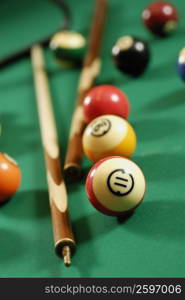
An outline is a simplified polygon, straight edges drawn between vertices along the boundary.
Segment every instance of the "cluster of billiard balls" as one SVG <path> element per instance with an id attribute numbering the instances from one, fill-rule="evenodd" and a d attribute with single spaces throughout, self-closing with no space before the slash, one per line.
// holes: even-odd
<path id="1" fill-rule="evenodd" d="M 128 158 L 134 153 L 136 145 L 136 135 L 131 125 L 126 121 L 129 113 L 129 103 L 125 94 L 115 87 L 105 85 L 93 88 L 86 96 L 84 100 L 84 115 L 87 123 L 90 123 L 85 130 L 83 137 L 83 146 L 84 152 L 91 161 L 95 163 L 87 178 L 86 185 L 86 190 L 90 201 L 97 209 L 106 214 L 111 215 L 119 215 L 126 214 L 135 209 L 143 199 L 145 191 L 145 181 L 143 173 L 137 165 Z M 138 77 L 145 71 L 150 59 L 150 51 L 146 42 L 136 37 L 130 36 L 125 36 L 118 39 L 112 49 L 112 54 L 113 60 L 117 68 L 122 72 L 134 77 Z M 143 23 L 150 32 L 158 36 L 164 37 L 170 34 L 175 30 L 178 20 L 178 15 L 175 6 L 168 2 L 164 1 L 157 1 L 145 8 L 142 14 Z M 81 64 L 83 58 L 87 47 L 85 38 L 79 33 L 63 31 L 54 35 L 51 41 L 50 46 L 59 61 L 62 62 Z M 19 167 L 14 160 L 4 153 L 0 153 L 0 202 L 4 202 L 10 198 L 17 190 L 20 184 L 21 178 L 21 172 Z M 178 61 L 178 71 L 182 79 L 185 81 L 185 48 L 181 50 Z"/>
<path id="2" fill-rule="evenodd" d="M 84 99 L 83 106 L 84 118 L 88 125 L 84 131 L 82 141 L 84 153 L 94 164 L 87 177 L 86 182 L 86 190 L 88 198 L 95 208 L 105 214 L 113 216 L 121 216 L 130 214 L 141 202 L 144 197 L 145 191 L 145 179 L 141 170 L 134 162 L 129 159 L 134 152 L 136 147 L 136 135 L 133 128 L 126 119 L 128 118 L 130 109 L 127 97 L 121 90 L 114 86 L 108 85 L 100 85 L 90 90 Z"/>
<path id="3" fill-rule="evenodd" d="M 129 113 L 129 102 L 126 95 L 116 87 L 108 85 L 104 85 L 96 87 L 89 91 L 84 100 L 83 105 L 84 116 L 87 126 L 84 132 L 82 141 L 84 153 L 94 164 L 87 177 L 86 184 L 86 191 L 89 199 L 95 208 L 105 214 L 115 216 L 126 215 L 133 211 L 141 202 L 144 197 L 146 184 L 144 175 L 141 170 L 134 162 L 129 159 L 135 151 L 137 141 L 135 132 L 133 128 L 127 120 Z M 138 77 L 144 73 L 150 61 L 150 50 L 147 42 L 137 37 L 127 35 L 118 39 L 114 45 L 111 52 L 113 61 L 116 67 L 123 73 L 133 77 Z M 178 15 L 175 6 L 168 2 L 164 1 L 157 1 L 145 8 L 142 14 L 142 20 L 147 29 L 153 34 L 162 37 L 168 36 L 175 30 L 178 20 Z M 58 61 L 70 63 L 81 64 L 86 48 L 86 41 L 83 36 L 77 33 L 64 31 L 55 35 L 52 39 L 50 45 L 55 54 Z M 180 75 L 185 79 L 185 50 L 183 50 L 180 55 L 178 66 Z"/>
<path id="4" fill-rule="evenodd" d="M 133 77 L 138 77 L 142 75 L 148 66 L 150 59 L 150 49 L 147 42 L 135 36 L 121 36 L 116 42 L 113 47 L 111 52 L 114 64 L 121 72 Z M 165 37 L 173 33 L 177 26 L 178 20 L 178 14 L 174 5 L 169 2 L 160 0 L 152 3 L 145 8 L 142 13 L 142 21 L 146 28 L 153 34 L 160 37 Z M 82 62 L 87 47 L 86 40 L 80 33 L 67 31 L 63 31 L 55 34 L 52 39 L 50 45 L 58 61 L 62 64 L 69 65 L 73 64 L 80 65 Z M 178 73 L 185 82 L 185 49 L 183 49 L 180 54 L 178 61 Z"/>

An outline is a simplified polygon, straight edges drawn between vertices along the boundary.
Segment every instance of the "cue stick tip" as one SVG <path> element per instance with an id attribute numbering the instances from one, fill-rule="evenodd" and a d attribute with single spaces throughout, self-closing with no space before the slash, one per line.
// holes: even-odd
<path id="1" fill-rule="evenodd" d="M 71 265 L 71 250 L 69 246 L 64 246 L 63 251 L 62 249 L 62 254 L 64 261 L 64 265 L 68 267 Z"/>

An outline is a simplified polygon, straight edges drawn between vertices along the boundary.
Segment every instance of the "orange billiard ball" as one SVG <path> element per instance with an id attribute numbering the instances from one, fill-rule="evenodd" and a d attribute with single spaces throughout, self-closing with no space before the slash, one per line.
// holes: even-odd
<path id="1" fill-rule="evenodd" d="M 134 130 L 132 126 L 127 121 L 122 118 L 118 116 L 112 115 L 104 115 L 95 119 L 90 123 L 89 123 L 84 132 L 82 140 L 83 148 L 85 155 L 93 162 L 97 162 L 98 160 L 108 156 L 117 155 L 129 158 L 134 152 L 136 147 L 136 135 Z"/>
<path id="2" fill-rule="evenodd" d="M 17 164 L 11 157 L 4 153 L 0 152 L 0 202 L 2 202 L 7 201 L 10 197 L 14 195 L 19 187 L 21 180 L 21 171 L 18 165 Z"/>

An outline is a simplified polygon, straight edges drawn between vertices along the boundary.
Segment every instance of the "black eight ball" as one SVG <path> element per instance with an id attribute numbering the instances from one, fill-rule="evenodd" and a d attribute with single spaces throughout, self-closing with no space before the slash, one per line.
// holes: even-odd
<path id="1" fill-rule="evenodd" d="M 146 42 L 136 37 L 130 36 L 124 36 L 120 38 L 119 38 L 116 43 L 113 47 L 112 50 L 112 54 L 114 62 L 116 66 L 120 71 L 129 75 L 133 77 L 139 77 L 145 70 L 149 62 L 150 58 L 150 51 L 148 46 Z"/>

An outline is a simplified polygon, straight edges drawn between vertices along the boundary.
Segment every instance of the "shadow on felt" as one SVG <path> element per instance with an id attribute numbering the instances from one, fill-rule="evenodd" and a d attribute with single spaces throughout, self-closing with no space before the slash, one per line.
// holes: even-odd
<path id="1" fill-rule="evenodd" d="M 183 107 L 185 104 L 185 90 L 183 87 L 182 89 L 174 90 L 176 91 L 167 94 L 158 98 L 152 99 L 154 100 L 150 102 L 143 107 L 143 111 L 150 112 L 151 114 L 151 111 L 155 113 L 160 111 L 160 112 L 164 110 L 165 111 L 172 109 L 179 106 Z"/>
<path id="2" fill-rule="evenodd" d="M 142 169 L 145 175 L 147 182 L 154 181 L 159 181 L 162 185 L 162 182 L 169 182 L 173 183 L 174 179 L 180 178 L 180 179 L 184 178 L 184 174 L 185 174 L 183 166 L 185 165 L 185 156 L 184 154 L 176 153 L 164 153 L 160 152 L 162 153 L 155 153 L 139 155 L 135 155 L 134 160 Z"/>
<path id="3" fill-rule="evenodd" d="M 125 230 L 131 231 L 137 234 L 145 235 L 148 238 L 153 239 L 177 241 L 180 242 L 185 234 L 185 228 L 184 224 L 185 216 L 185 202 L 181 199 L 172 199 L 171 201 L 167 200 L 148 201 L 143 201 L 142 205 L 140 208 L 140 213 L 136 214 L 133 222 L 128 222 L 125 226 Z"/>
<path id="4" fill-rule="evenodd" d="M 136 129 L 137 137 L 138 135 L 138 140 L 142 142 L 147 141 L 152 141 L 162 139 L 164 139 L 164 137 L 179 136 L 184 134 L 184 125 L 182 121 L 176 119 L 170 118 L 171 119 L 159 118 L 155 118 L 151 117 L 153 118 L 145 118 L 136 120 L 132 122 L 133 127 Z"/>
<path id="5" fill-rule="evenodd" d="M 132 215 L 131 213 L 129 216 L 117 218 L 104 215 L 99 212 L 95 211 L 95 212 L 89 215 L 80 218 L 73 222 L 73 227 L 78 247 L 77 252 L 79 248 L 81 257 L 83 257 L 83 261 L 75 257 L 75 263 L 81 272 L 82 276 L 91 276 L 92 270 L 94 268 L 98 266 L 96 265 L 101 265 L 101 261 L 97 255 L 97 250 L 95 244 L 95 240 L 100 237 L 105 235 L 110 234 L 110 232 L 115 230 L 119 226 L 124 226 Z"/>
<path id="6" fill-rule="evenodd" d="M 11 218 L 11 223 L 13 228 L 10 232 L 6 230 L 2 229 L 0 235 L 1 243 L 3 243 L 3 248 L 8 250 L 5 252 L 0 251 L 0 261 L 7 261 L 13 259 L 10 257 L 19 257 L 21 261 L 23 256 L 33 258 L 34 262 L 32 268 L 32 273 L 34 269 L 35 275 L 36 276 L 37 272 L 47 272 L 48 275 L 56 276 L 60 276 L 63 268 L 63 260 L 56 257 L 54 246 L 50 212 L 49 205 L 48 191 L 40 190 L 33 191 L 19 192 L 8 202 L 1 207 L 1 214 L 7 218 Z M 19 235 L 16 231 L 16 224 L 19 223 L 19 232 L 22 225 L 22 236 L 26 239 L 22 241 L 19 237 Z M 24 261 L 25 257 L 22 262 L 27 266 L 29 266 L 29 261 Z M 29 277 L 29 267 L 28 267 L 26 273 Z"/>
<path id="7" fill-rule="evenodd" d="M 168 61 L 162 64 L 148 68 L 148 70 L 145 76 L 145 80 L 156 79 L 163 79 L 171 77 L 177 76 L 177 73 L 175 61 L 171 60 L 173 61 Z"/>
<path id="8" fill-rule="evenodd" d="M 74 257 L 74 263 L 79 270 L 82 276 L 91 276 L 92 270 L 94 268 L 101 264 L 97 255 L 97 250 L 95 245 L 95 241 L 98 237 L 102 235 L 107 234 L 116 227 L 116 218 L 112 218 L 105 216 L 97 212 L 91 214 L 80 218 L 73 222 L 73 227 L 76 239 L 77 244 L 78 246 L 77 253 L 79 250 L 80 260 L 78 254 Z"/>
<path id="9" fill-rule="evenodd" d="M 31 85 L 33 81 L 32 76 L 28 75 L 25 75 L 25 72 L 24 75 L 19 77 L 14 77 L 14 80 L 11 81 L 11 90 L 12 89 L 20 88 L 22 86 L 30 86 L 30 83 Z M 8 80 L 7 80 L 3 82 L 0 82 L 0 87 L 1 91 L 10 89 L 10 81 Z"/>
<path id="10" fill-rule="evenodd" d="M 0 264 L 4 264 L 11 263 L 19 257 L 21 261 L 21 256 L 23 255 L 26 250 L 27 244 L 26 246 L 26 241 L 24 241 L 20 235 L 16 230 L 16 228 L 11 229 L 3 228 L 1 226 L 0 235 L 1 246 L 0 257 Z M 0 272 L 0 277 L 3 277 L 2 269 Z"/>
<path id="11" fill-rule="evenodd" d="M 34 126 L 22 124 L 19 117 L 18 118 L 16 114 L 2 114 L 0 119 L 2 127 L 1 142 L 0 140 L 1 147 L 1 151 L 8 152 L 9 150 L 8 154 L 16 155 L 20 155 L 28 152 L 29 151 L 35 151 L 36 146 L 38 149 L 40 146 L 40 138 L 38 132 L 38 128 Z"/>
<path id="12" fill-rule="evenodd" d="M 49 218 L 50 216 L 49 203 L 49 199 L 48 192 L 43 190 L 35 190 L 37 191 L 32 191 L 18 192 L 6 203 L 4 203 L 1 207 L 1 213 L 12 218 L 20 220 L 25 220 L 29 219 L 34 221 L 38 219 L 45 218 Z"/>

